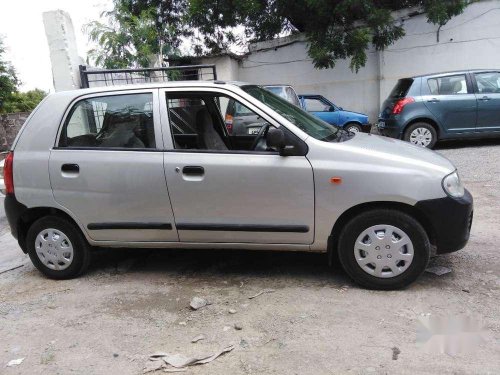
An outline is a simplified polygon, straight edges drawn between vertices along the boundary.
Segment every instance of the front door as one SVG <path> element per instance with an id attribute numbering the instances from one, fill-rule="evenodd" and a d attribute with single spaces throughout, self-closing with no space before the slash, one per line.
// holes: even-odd
<path id="1" fill-rule="evenodd" d="M 474 73 L 476 84 L 476 94 L 478 106 L 477 117 L 477 123 L 476 130 L 479 132 L 485 132 L 500 131 L 500 72 L 495 72 Z"/>
<path id="2" fill-rule="evenodd" d="M 314 240 L 314 189 L 312 168 L 305 156 L 281 156 L 274 150 L 270 150 L 262 143 L 247 146 L 233 143 L 227 133 L 223 119 L 228 102 L 236 99 L 228 94 L 207 89 L 207 91 L 171 90 L 160 91 L 160 98 L 165 101 L 162 113 L 162 122 L 166 146 L 173 145 L 164 155 L 165 171 L 180 242 L 309 244 Z M 245 111 L 252 111 L 269 125 L 272 121 L 251 104 L 242 99 L 239 105 L 246 106 Z"/>
<path id="3" fill-rule="evenodd" d="M 449 75 L 424 79 L 422 83 L 428 87 L 423 87 L 422 92 L 428 94 L 422 96 L 425 105 L 443 127 L 446 132 L 451 134 L 465 132 L 474 132 L 476 125 L 476 118 L 477 104 L 476 97 L 473 92 L 471 83 L 467 79 L 466 74 L 458 74 L 456 75 Z"/>
<path id="4" fill-rule="evenodd" d="M 157 100 L 158 90 L 132 93 L 92 96 L 87 97 L 75 103 L 66 117 L 57 146 L 51 152 L 49 165 L 50 179 L 55 200 L 73 214 L 84 227 L 91 239 L 103 241 L 179 241 L 176 232 L 163 169 L 163 142 L 161 133 Z"/>

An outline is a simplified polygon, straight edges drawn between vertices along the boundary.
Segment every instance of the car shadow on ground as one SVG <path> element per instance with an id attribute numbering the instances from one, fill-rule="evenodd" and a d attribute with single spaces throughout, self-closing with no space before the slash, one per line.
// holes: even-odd
<path id="1" fill-rule="evenodd" d="M 500 138 L 487 138 L 489 139 L 484 139 L 450 140 L 442 141 L 438 142 L 434 148 L 436 150 L 455 149 L 473 147 L 478 147 L 495 146 L 500 145 Z"/>
<path id="2" fill-rule="evenodd" d="M 194 277 L 208 281 L 212 279 L 217 282 L 222 278 L 268 278 L 281 279 L 296 278 L 309 283 L 348 285 L 353 286 L 354 284 L 344 272 L 339 265 L 328 266 L 327 255 L 314 253 L 240 250 L 206 250 L 184 249 L 104 249 L 94 251 L 89 273 L 104 273 L 116 274 L 132 272 L 155 275 Z"/>

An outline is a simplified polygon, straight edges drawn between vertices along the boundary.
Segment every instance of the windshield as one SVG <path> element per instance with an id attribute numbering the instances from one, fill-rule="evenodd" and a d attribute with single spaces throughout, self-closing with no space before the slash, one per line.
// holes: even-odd
<path id="1" fill-rule="evenodd" d="M 245 86 L 241 87 L 244 91 L 258 100 L 265 104 L 288 120 L 300 129 L 309 135 L 319 140 L 326 141 L 331 141 L 336 139 L 339 132 L 339 128 L 329 124 L 311 115 L 284 99 L 258 86 L 255 86 Z"/>

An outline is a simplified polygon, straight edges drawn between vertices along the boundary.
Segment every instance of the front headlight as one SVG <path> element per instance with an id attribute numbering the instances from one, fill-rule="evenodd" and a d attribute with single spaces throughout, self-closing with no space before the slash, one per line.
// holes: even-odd
<path id="1" fill-rule="evenodd" d="M 444 177 L 442 181 L 442 186 L 444 190 L 448 195 L 452 197 L 457 198 L 463 197 L 465 192 L 464 187 L 456 170 L 454 172 Z"/>

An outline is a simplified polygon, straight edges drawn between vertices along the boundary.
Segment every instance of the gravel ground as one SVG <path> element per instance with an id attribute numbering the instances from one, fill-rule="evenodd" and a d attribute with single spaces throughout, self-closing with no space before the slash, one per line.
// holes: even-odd
<path id="1" fill-rule="evenodd" d="M 211 354 L 233 343 L 234 350 L 207 364 L 188 368 L 187 374 L 465 374 L 500 374 L 499 242 L 500 206 L 500 140 L 476 142 L 456 142 L 439 145 L 438 151 L 452 160 L 458 167 L 463 180 L 475 198 L 475 218 L 469 243 L 463 251 L 432 259 L 431 264 L 449 267 L 453 272 L 440 276 L 427 273 L 406 290 L 390 292 L 367 291 L 354 285 L 341 270 L 327 268 L 325 256 L 316 254 L 229 251 L 212 251 L 110 250 L 97 253 L 89 272 L 79 279 L 61 282 L 47 280 L 36 271 L 8 232 L 5 220 L 0 218 L 0 271 L 23 263 L 21 268 L 0 274 L 0 374 L 141 374 L 149 354 L 158 351 L 191 355 Z M 427 350 L 415 344 L 419 319 L 426 316 L 453 317 L 467 315 L 483 320 L 485 333 L 483 341 L 474 352 L 449 355 Z M 193 312 L 188 305 L 193 296 L 205 297 L 212 304 Z M 9 360 L 25 358 L 19 366 L 5 368 Z M 275 290 L 252 299 L 247 298 L 264 289 Z M 190 339 L 203 333 L 207 338 L 194 344 Z"/>

